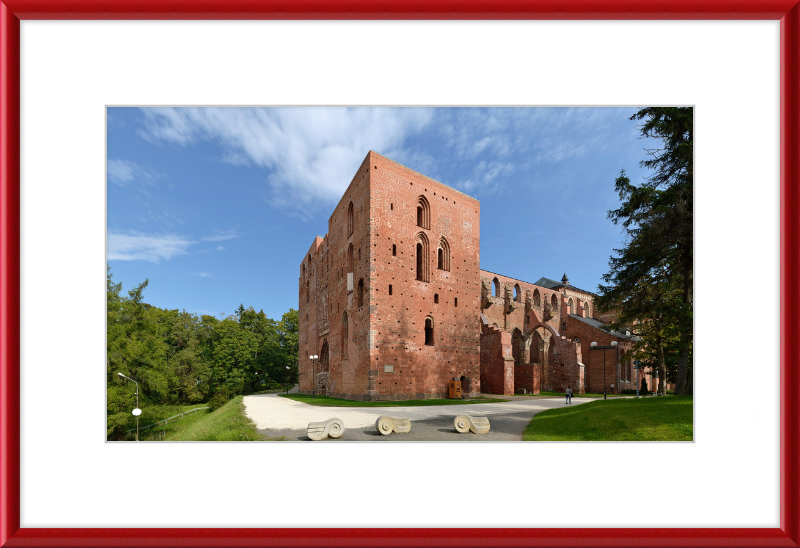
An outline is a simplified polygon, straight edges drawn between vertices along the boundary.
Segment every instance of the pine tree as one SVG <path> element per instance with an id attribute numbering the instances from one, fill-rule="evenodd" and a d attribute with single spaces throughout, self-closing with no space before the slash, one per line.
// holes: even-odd
<path id="1" fill-rule="evenodd" d="M 693 111 L 691 107 L 672 108 L 659 107 L 641 109 L 631 119 L 645 121 L 640 128 L 641 136 L 660 140 L 664 148 L 646 150 L 650 158 L 640 163 L 655 172 L 639 185 L 633 185 L 623 170 L 614 184 L 622 202 L 620 208 L 607 212 L 614 224 L 622 226 L 627 241 L 623 249 L 614 250 L 617 255 L 610 258 L 610 270 L 603 278 L 608 285 L 600 285 L 599 306 L 618 311 L 616 324 L 629 325 L 637 320 L 652 327 L 643 343 L 661 348 L 659 362 L 663 371 L 663 338 L 666 330 L 677 337 L 678 357 L 675 394 L 692 394 L 692 380 L 689 358 L 693 340 L 693 166 L 692 146 L 693 140 Z"/>

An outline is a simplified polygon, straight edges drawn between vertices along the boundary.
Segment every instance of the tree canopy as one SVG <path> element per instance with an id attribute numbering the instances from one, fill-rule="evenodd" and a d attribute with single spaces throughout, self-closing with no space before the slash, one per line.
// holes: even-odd
<path id="1" fill-rule="evenodd" d="M 297 378 L 298 326 L 298 311 L 290 308 L 279 321 L 268 318 L 262 310 L 258 312 L 241 304 L 235 314 L 221 320 L 207 315 L 198 316 L 184 311 L 162 309 L 145 304 L 143 294 L 148 284 L 147 280 L 128 292 L 127 296 L 122 295 L 122 284 L 113 283 L 111 269 L 107 267 L 107 435 L 109 439 L 121 439 L 134 424 L 131 411 L 135 406 L 135 386 L 119 376 L 118 371 L 138 382 L 140 406 L 151 404 L 191 404 L 197 402 L 210 402 L 212 406 L 220 405 L 236 395 L 250 393 Z"/>
<path id="2" fill-rule="evenodd" d="M 656 138 L 662 147 L 645 150 L 649 158 L 639 163 L 642 167 L 652 170 L 652 174 L 638 184 L 632 183 L 623 170 L 614 183 L 621 202 L 619 209 L 608 211 L 608 218 L 623 229 L 626 244 L 610 258 L 608 273 L 602 277 L 606 285 L 600 285 L 597 303 L 602 308 L 616 310 L 617 316 L 612 327 L 624 325 L 640 338 L 634 355 L 659 367 L 661 375 L 675 375 L 675 394 L 692 394 L 693 298 L 693 109 L 689 107 L 653 107 L 640 110 L 630 119 L 643 122 L 638 128 L 642 137 Z M 677 354 L 677 359 L 667 359 L 666 354 Z"/>

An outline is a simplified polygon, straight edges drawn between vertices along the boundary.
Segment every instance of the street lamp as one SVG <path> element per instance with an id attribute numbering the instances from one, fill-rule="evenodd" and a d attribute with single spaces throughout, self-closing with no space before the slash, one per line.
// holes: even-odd
<path id="1" fill-rule="evenodd" d="M 289 385 L 288 380 L 290 367 L 288 366 L 286 366 L 286 371 L 287 371 L 286 375 L 287 391 L 287 396 L 289 392 Z"/>
<path id="2" fill-rule="evenodd" d="M 312 384 L 313 386 L 312 399 L 313 401 L 315 397 L 316 387 L 315 366 L 315 360 L 319 360 L 317 355 L 311 355 L 313 356 L 309 356 L 312 361 Z"/>
<path id="3" fill-rule="evenodd" d="M 607 399 L 607 395 L 605 367 L 605 349 L 615 349 L 617 345 L 617 341 L 612 341 L 609 346 L 598 346 L 596 342 L 591 342 L 591 346 L 590 350 L 603 350 L 603 370 L 604 392 L 604 399 Z"/>
<path id="4" fill-rule="evenodd" d="M 118 372 L 118 375 L 127 379 L 135 383 L 136 385 L 136 408 L 132 412 L 133 415 L 136 416 L 136 425 L 137 429 L 136 436 L 136 441 L 139 441 L 139 415 L 141 414 L 141 410 L 139 409 L 138 394 L 138 382 L 126 376 L 120 372 Z"/>

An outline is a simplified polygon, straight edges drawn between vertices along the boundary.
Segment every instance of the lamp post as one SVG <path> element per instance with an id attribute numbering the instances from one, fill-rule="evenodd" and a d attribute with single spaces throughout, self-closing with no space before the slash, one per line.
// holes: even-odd
<path id="1" fill-rule="evenodd" d="M 289 392 L 289 385 L 288 380 L 290 367 L 288 366 L 286 366 L 286 374 L 287 392 L 287 396 Z"/>
<path id="2" fill-rule="evenodd" d="M 313 356 L 309 356 L 312 361 L 312 382 L 313 390 L 312 395 L 312 399 L 313 401 L 315 397 L 316 387 L 315 366 L 315 360 L 317 360 L 319 356 L 315 355 L 311 355 Z"/>
<path id="3" fill-rule="evenodd" d="M 634 369 L 636 369 L 637 375 L 637 382 L 636 397 L 639 398 L 640 384 L 640 366 L 641 362 L 638 360 L 634 360 Z"/>
<path id="4" fill-rule="evenodd" d="M 605 349 L 615 349 L 617 345 L 617 341 L 612 341 L 609 346 L 598 346 L 596 342 L 591 342 L 591 346 L 590 350 L 603 350 L 603 354 L 604 358 L 603 361 L 603 370 L 604 392 L 604 399 L 607 399 L 607 391 L 605 365 Z"/>
<path id="5" fill-rule="evenodd" d="M 136 441 L 139 441 L 139 415 L 141 414 L 141 410 L 139 409 L 138 394 L 138 382 L 126 376 L 120 372 L 118 372 L 118 375 L 127 379 L 135 383 L 136 385 L 136 407 L 132 412 L 135 417 L 136 415 L 136 425 L 137 429 L 136 436 Z"/>

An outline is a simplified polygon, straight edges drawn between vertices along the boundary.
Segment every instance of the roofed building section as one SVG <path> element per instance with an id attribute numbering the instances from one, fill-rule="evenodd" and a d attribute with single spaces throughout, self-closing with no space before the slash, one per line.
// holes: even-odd
<path id="1" fill-rule="evenodd" d="M 575 291 L 582 292 L 593 296 L 597 296 L 597 294 L 587 290 L 584 290 L 568 283 L 568 279 L 566 279 L 566 274 L 563 276 L 567 283 L 562 282 L 558 282 L 554 280 L 547 278 L 543 277 L 538 280 L 533 284 L 538 286 L 556 290 L 563 288 L 567 288 L 571 289 Z"/>

